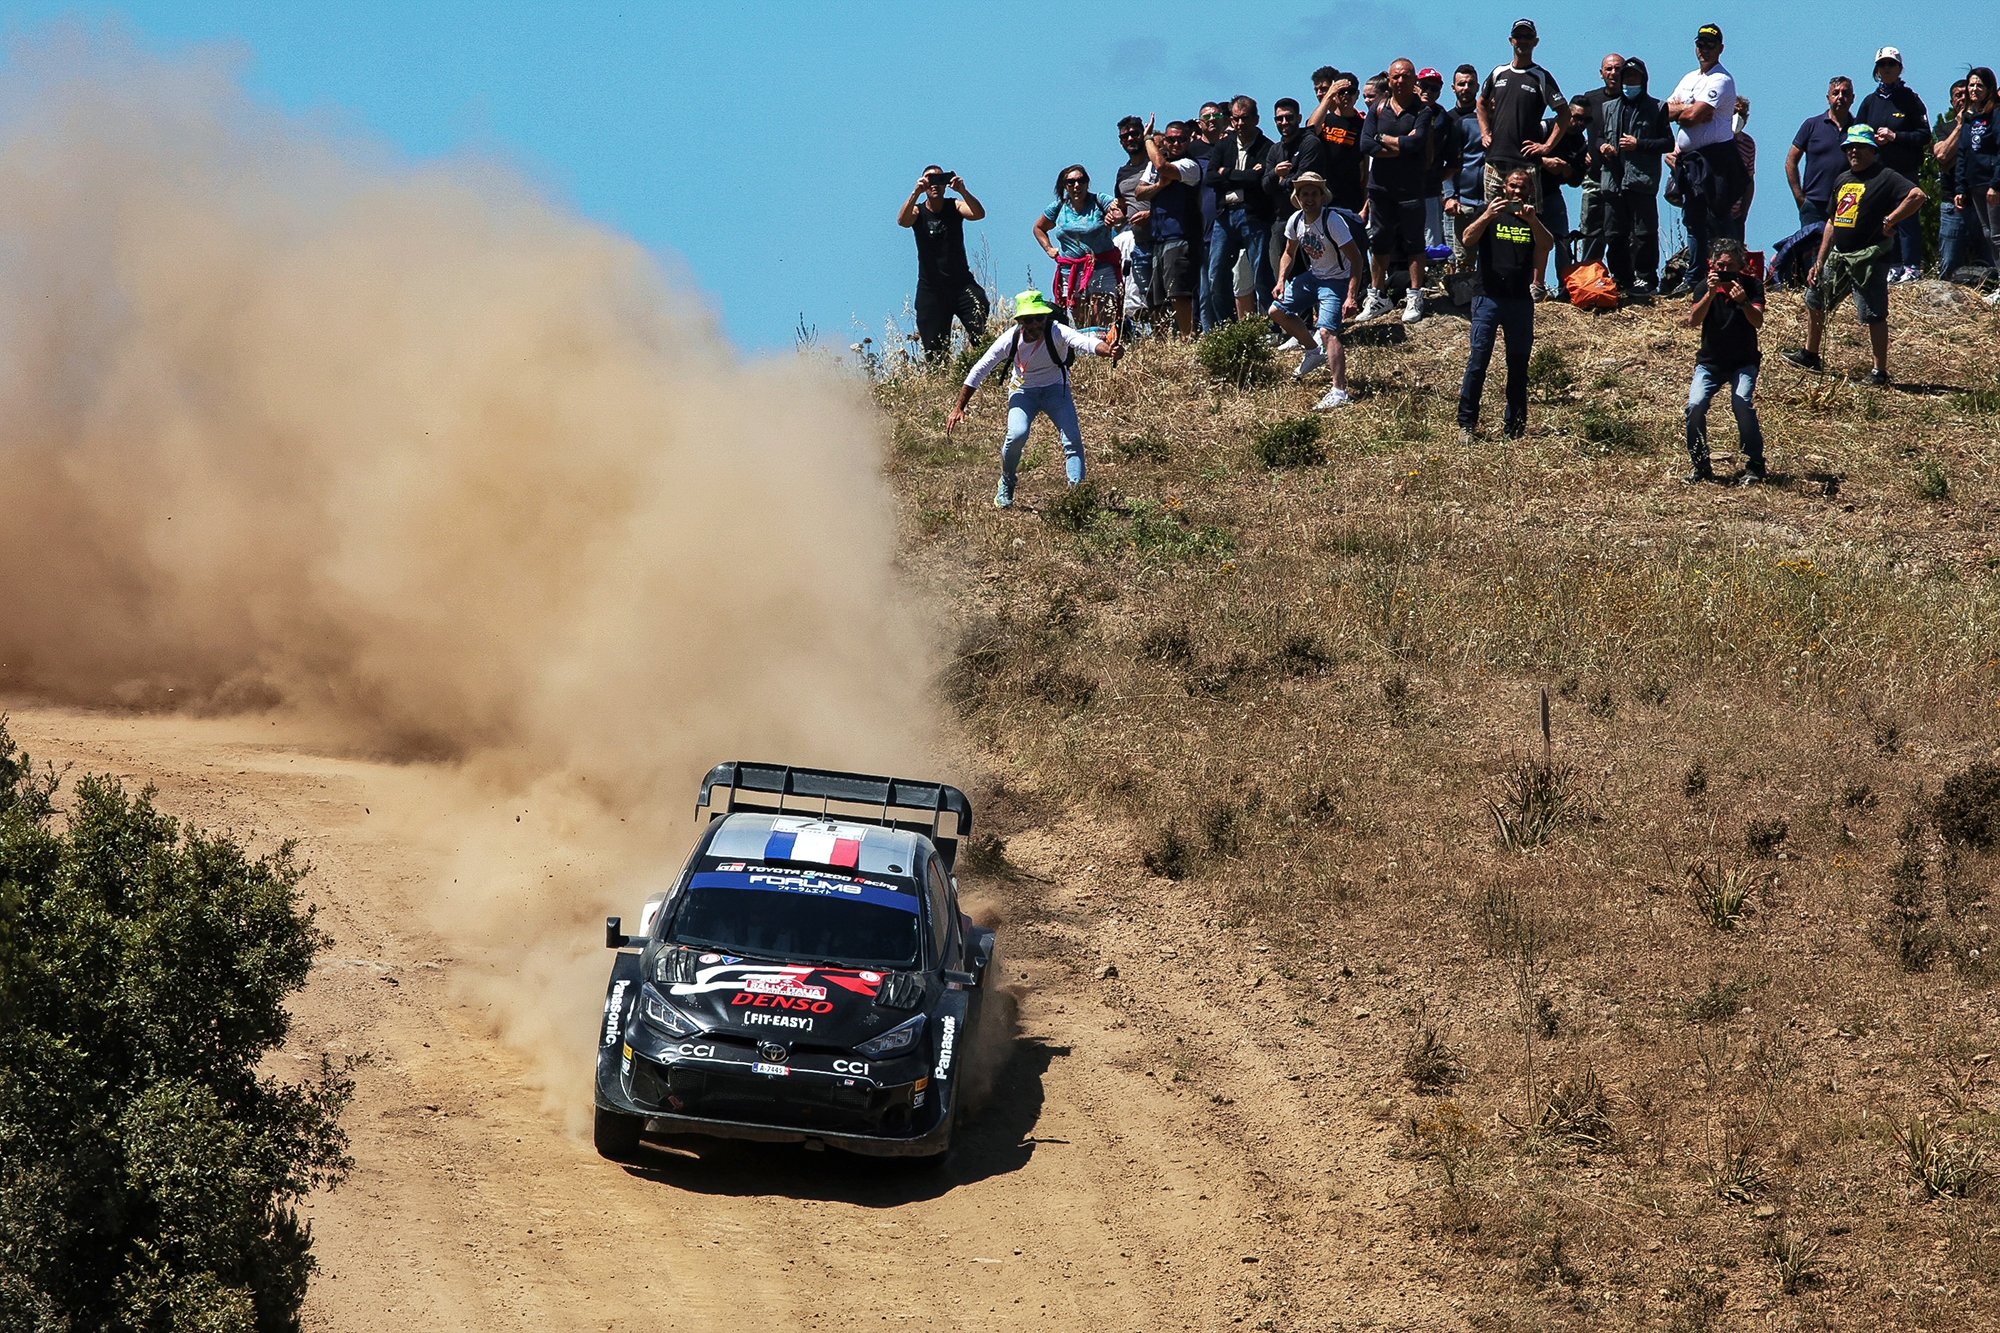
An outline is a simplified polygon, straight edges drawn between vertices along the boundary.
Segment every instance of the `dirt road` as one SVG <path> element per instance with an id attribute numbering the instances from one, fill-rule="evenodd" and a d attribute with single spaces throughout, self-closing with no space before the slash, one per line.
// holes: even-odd
<path id="1" fill-rule="evenodd" d="M 1388 1151 L 1396 1142 L 1394 979 L 1343 977 L 1332 953 L 1318 969 L 1268 976 L 1254 928 L 1223 929 L 1138 870 L 1112 833 L 1061 815 L 1036 820 L 1000 801 L 990 813 L 1024 875 L 967 889 L 995 905 L 1022 1023 L 991 1100 L 942 1174 L 916 1177 L 836 1155 L 743 1146 L 654 1152 L 643 1167 L 602 1162 L 529 1087 L 526 1057 L 499 1036 L 450 940 L 431 932 L 419 907 L 442 865 L 386 816 L 427 770 L 318 754 L 269 720 L 80 714 L 16 701 L 8 725 L 33 756 L 158 787 L 160 808 L 209 828 L 231 828 L 260 850 L 292 837 L 316 868 L 307 889 L 335 942 L 298 1002 L 287 1059 L 366 1055 L 347 1120 L 356 1167 L 349 1182 L 310 1207 L 321 1271 L 307 1306 L 314 1332 L 802 1327 L 845 1324 L 981 1329 L 1457 1328 L 1463 1325 L 1429 1276 L 1436 1262 L 1400 1211 L 1417 1177 Z M 1310 1028 L 1272 1018 L 1281 993 L 1323 1003 L 1325 1020 Z"/>

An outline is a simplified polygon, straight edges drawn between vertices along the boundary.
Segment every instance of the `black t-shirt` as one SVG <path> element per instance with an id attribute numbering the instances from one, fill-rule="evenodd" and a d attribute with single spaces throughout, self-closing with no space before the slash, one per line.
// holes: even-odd
<path id="1" fill-rule="evenodd" d="M 1545 114 L 1559 114 L 1567 104 L 1552 74 L 1534 63 L 1524 70 L 1515 68 L 1510 64 L 1497 67 L 1486 80 L 1480 97 L 1490 104 L 1489 116 L 1492 132 L 1492 145 L 1487 150 L 1487 160 L 1494 163 L 1522 161 L 1520 144 L 1528 140 L 1543 141 L 1542 126 Z"/>
<path id="2" fill-rule="evenodd" d="M 1364 141 L 1373 141 L 1384 135 L 1396 137 L 1406 145 L 1396 156 L 1380 153 L 1373 157 L 1370 191 L 1399 202 L 1417 201 L 1425 197 L 1431 156 L 1432 108 L 1420 100 L 1407 110 L 1390 97 L 1371 112 L 1364 124 Z M 1408 143 L 1414 137 L 1421 142 Z"/>
<path id="3" fill-rule="evenodd" d="M 1831 215 L 1835 251 L 1851 251 L 1865 249 L 1883 240 L 1883 221 L 1915 188 L 1909 180 L 1884 166 L 1878 160 L 1866 174 L 1843 171 L 1834 182 Z"/>
<path id="4" fill-rule="evenodd" d="M 1480 238 L 1477 245 L 1478 268 L 1486 296 L 1498 299 L 1531 299 L 1531 286 L 1536 276 L 1534 234 L 1529 224 L 1518 216 L 1502 213 Z"/>
<path id="5" fill-rule="evenodd" d="M 1366 202 L 1361 173 L 1364 158 L 1360 150 L 1364 121 L 1361 116 L 1342 116 L 1329 114 L 1314 130 L 1321 142 L 1321 171 L 1327 180 L 1332 205 L 1358 213 Z"/>
<path id="6" fill-rule="evenodd" d="M 1697 364 L 1725 371 L 1731 371 L 1761 362 L 1757 330 L 1750 323 L 1743 308 L 1732 298 L 1719 293 L 1711 304 L 1703 322 L 1701 343 L 1697 356 Z M 1763 305 L 1765 298 L 1764 287 L 1757 278 L 1747 273 L 1739 272 L 1731 275 L 1733 281 L 1742 285 L 1752 305 Z"/>
<path id="7" fill-rule="evenodd" d="M 942 211 L 933 211 L 926 200 L 917 204 L 914 230 L 919 262 L 918 287 L 959 285 L 970 279 L 970 273 L 963 238 L 963 218 L 954 199 L 946 198 Z"/>
<path id="8" fill-rule="evenodd" d="M 1552 156 L 1569 166 L 1569 174 L 1559 178 L 1549 171 L 1545 165 L 1540 168 L 1544 194 L 1559 187 L 1577 187 L 1584 183 L 1588 146 L 1583 126 L 1580 121 L 1558 142 Z M 1553 133 L 1555 122 L 1551 119 L 1543 123 L 1540 134 L 1544 139 Z"/>

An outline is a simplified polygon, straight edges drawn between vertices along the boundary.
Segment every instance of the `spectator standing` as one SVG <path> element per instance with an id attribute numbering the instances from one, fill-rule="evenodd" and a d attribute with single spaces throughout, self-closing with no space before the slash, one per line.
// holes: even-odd
<path id="1" fill-rule="evenodd" d="M 1189 125 L 1189 146 L 1204 164 L 1204 180 L 1198 191 L 1201 210 L 1198 243 L 1203 255 L 1218 212 L 1218 196 L 1211 173 L 1215 148 L 1227 135 L 1227 112 L 1222 103 L 1206 102 L 1200 107 L 1197 117 Z M 1234 298 L 1227 290 L 1218 297 L 1213 291 L 1207 265 L 1201 262 L 1196 271 L 1198 325 L 1204 333 L 1211 327 L 1209 313 L 1211 301 L 1218 299 L 1226 303 Z"/>
<path id="2" fill-rule="evenodd" d="M 1333 206 L 1359 216 L 1366 203 L 1369 160 L 1360 148 L 1366 119 L 1356 109 L 1358 82 L 1356 76 L 1326 68 L 1315 73 L 1315 86 L 1321 102 L 1309 116 L 1305 125 L 1321 140 L 1320 171 L 1326 178 Z"/>
<path id="3" fill-rule="evenodd" d="M 1681 79 L 1667 105 L 1668 118 L 1675 127 L 1674 174 L 1690 244 L 1691 263 L 1684 289 L 1692 290 L 1706 280 L 1708 241 L 1725 235 L 1741 241 L 1743 232 L 1734 212 L 1745 186 L 1740 153 L 1735 144 L 1731 118 L 1737 94 L 1733 76 L 1720 62 L 1725 40 L 1716 24 L 1703 24 L 1694 38 L 1698 67 Z"/>
<path id="4" fill-rule="evenodd" d="M 1968 241 L 1984 240 L 1986 262 L 2000 265 L 2000 101 L 1996 101 L 1995 74 L 1990 67 L 1977 67 L 1968 73 L 1966 94 L 1956 122 L 1942 146 L 1942 157 L 1951 168 L 1955 205 Z"/>
<path id="5" fill-rule="evenodd" d="M 1073 324 L 1108 327 L 1116 323 L 1120 256 L 1113 240 L 1114 229 L 1123 223 L 1123 211 L 1114 200 L 1091 191 L 1088 171 L 1080 164 L 1072 164 L 1058 175 L 1056 200 L 1046 207 L 1032 227 L 1037 241 L 1056 264 L 1054 303 Z"/>
<path id="6" fill-rule="evenodd" d="M 952 318 L 957 316 L 970 346 L 984 339 L 989 306 L 986 294 L 971 272 L 964 245 L 963 222 L 983 220 L 986 211 L 958 176 L 934 164 L 925 168 L 915 189 L 898 212 L 898 226 L 913 229 L 920 267 L 914 305 L 919 337 L 927 359 L 938 362 L 949 353 Z M 957 193 L 957 199 L 947 197 L 948 191 Z"/>
<path id="7" fill-rule="evenodd" d="M 1443 186 L 1446 179 L 1455 175 L 1462 149 L 1457 122 L 1450 118 L 1440 101 L 1444 79 L 1437 69 L 1428 69 L 1418 71 L 1418 88 L 1431 117 L 1432 162 L 1426 177 L 1425 210 L 1425 235 L 1427 251 L 1449 246 L 1445 217 L 1442 207 Z"/>
<path id="8" fill-rule="evenodd" d="M 1266 253 L 1270 256 L 1282 255 L 1285 242 L 1284 229 L 1296 209 L 1293 199 L 1294 188 L 1299 178 L 1308 172 L 1319 176 L 1325 189 L 1325 176 L 1321 169 L 1320 139 L 1304 128 L 1302 108 L 1296 99 L 1285 97 L 1273 103 L 1274 128 L 1279 132 L 1268 148 L 1262 185 L 1269 199 L 1272 225 Z"/>
<path id="9" fill-rule="evenodd" d="M 1622 63 L 1620 97 L 1604 102 L 1600 118 L 1591 127 L 1590 136 L 1595 142 L 1596 176 L 1604 213 L 1604 261 L 1619 287 L 1633 296 L 1651 296 L 1656 286 L 1659 259 L 1657 195 L 1662 174 L 1662 158 L 1673 144 L 1664 106 L 1649 94 L 1647 66 L 1636 56 Z"/>
<path id="10" fill-rule="evenodd" d="M 1870 381 L 1877 386 L 1888 386 L 1887 276 L 1897 250 L 1897 226 L 1920 211 L 1926 195 L 1911 182 L 1879 162 L 1872 128 L 1859 122 L 1850 128 L 1844 145 L 1849 167 L 1835 181 L 1832 213 L 1823 231 L 1817 257 L 1808 277 L 1811 290 L 1807 292 L 1808 332 L 1806 348 L 1786 353 L 1788 361 L 1812 371 L 1824 369 L 1819 352 L 1826 313 L 1851 291 L 1858 320 L 1868 329 L 1874 364 Z"/>
<path id="11" fill-rule="evenodd" d="M 1199 288 L 1201 204 L 1200 193 L 1206 168 L 1191 146 L 1187 122 L 1173 121 L 1156 135 L 1149 122 L 1145 140 L 1150 162 L 1135 190 L 1136 197 L 1148 206 L 1153 249 L 1152 292 L 1160 309 L 1172 304 L 1176 329 L 1184 337 L 1195 333 L 1195 302 Z"/>
<path id="12" fill-rule="evenodd" d="M 1864 99 L 1856 115 L 1859 122 L 1875 129 L 1876 150 L 1883 168 L 1914 182 L 1931 135 L 1929 115 L 1922 98 L 1902 80 L 1903 62 L 1899 49 L 1886 46 L 1877 50 L 1874 71 L 1878 87 Z M 1925 262 L 1924 235 L 1920 217 L 1912 216 L 1899 224 L 1899 261 L 1890 274 L 1890 282 L 1916 281 Z"/>
<path id="13" fill-rule="evenodd" d="M 1949 89 L 1949 110 L 1934 121 L 1932 153 L 1939 164 L 1939 276 L 1946 279 L 1967 261 L 1966 215 L 1958 207 L 1956 139 L 1952 137 L 1964 108 L 1970 78 L 1956 80 Z M 1969 248 L 1973 253 L 1984 254 L 1984 243 Z"/>
<path id="14" fill-rule="evenodd" d="M 1747 216 L 1754 200 L 1755 184 L 1756 142 L 1748 133 L 1746 127 L 1750 112 L 1750 101 L 1740 94 L 1735 100 L 1735 111 L 1733 119 L 1734 139 L 1744 169 L 1745 181 L 1744 191 L 1733 215 L 1739 233 L 1747 233 Z"/>
<path id="15" fill-rule="evenodd" d="M 1126 290 L 1125 315 L 1151 310 L 1155 304 L 1151 292 L 1151 245 L 1149 207 L 1138 201 L 1136 185 L 1150 161 L 1145 151 L 1145 125 L 1137 116 L 1126 116 L 1118 122 L 1118 139 L 1128 158 L 1116 171 L 1114 194 L 1122 208 L 1125 226 L 1113 236 L 1123 258 Z"/>
<path id="16" fill-rule="evenodd" d="M 1271 141 L 1260 129 L 1257 103 L 1249 96 L 1238 96 L 1230 102 L 1232 132 L 1212 150 L 1210 175 L 1217 194 L 1217 214 L 1208 240 L 1207 269 L 1210 291 L 1215 304 L 1205 314 L 1205 330 L 1232 321 L 1236 312 L 1223 304 L 1223 293 L 1242 290 L 1246 296 L 1270 289 L 1273 279 L 1267 251 L 1274 207 L 1263 183 Z M 1237 287 L 1230 274 L 1239 255 L 1248 253 L 1254 286 Z"/>
<path id="17" fill-rule="evenodd" d="M 1847 168 L 1843 148 L 1847 130 L 1853 123 L 1854 90 L 1851 79 L 1837 75 L 1829 81 L 1826 97 L 1827 110 L 1806 120 L 1795 135 L 1786 160 L 1786 176 L 1798 209 L 1800 227 L 1823 225 L 1828 219 L 1834 179 Z"/>
<path id="18" fill-rule="evenodd" d="M 1708 409 L 1719 390 L 1728 385 L 1745 464 L 1735 483 L 1743 487 L 1765 482 L 1764 444 L 1753 398 L 1761 361 L 1758 333 L 1764 321 L 1765 295 L 1761 281 L 1748 272 L 1742 242 L 1722 237 L 1712 244 L 1710 277 L 1688 313 L 1688 325 L 1702 330 L 1686 411 L 1686 442 L 1692 469 L 1682 480 L 1690 485 L 1714 480 L 1707 433 Z"/>
<path id="19" fill-rule="evenodd" d="M 1389 93 L 1365 118 L 1361 150 L 1373 159 L 1368 198 L 1372 283 L 1358 323 L 1388 315 L 1392 307 L 1384 293 L 1390 264 L 1406 264 L 1410 284 L 1402 321 L 1411 325 L 1424 317 L 1423 279 L 1425 263 L 1425 198 L 1431 166 L 1432 107 L 1421 98 L 1413 62 L 1399 57 L 1389 68 Z"/>
<path id="20" fill-rule="evenodd" d="M 1102 338 L 1072 329 L 1054 320 L 1054 309 L 1039 290 L 1029 290 L 1016 297 L 1015 328 L 995 340 L 968 373 L 956 405 L 945 421 L 947 433 L 962 423 L 972 395 L 992 371 L 1004 363 L 1008 377 L 1007 432 L 1002 447 L 1002 473 L 993 504 L 1003 509 L 1012 507 L 1020 458 L 1035 415 L 1046 415 L 1057 430 L 1065 453 L 1065 470 L 1070 487 L 1084 481 L 1086 468 L 1078 418 L 1069 382 L 1069 371 L 1078 353 L 1118 357 L 1122 349 L 1113 332 Z"/>
<path id="21" fill-rule="evenodd" d="M 1554 263 L 1558 280 L 1554 292 L 1558 300 L 1569 300 L 1564 280 L 1576 261 L 1570 209 L 1563 187 L 1578 185 L 1585 172 L 1587 150 L 1581 117 L 1583 112 L 1580 96 L 1571 103 L 1571 128 L 1559 136 L 1555 148 L 1540 159 L 1542 192 L 1540 216 L 1555 239 L 1555 245 L 1550 257 Z M 1550 300 L 1551 292 L 1538 273 L 1533 293 L 1535 300 Z M 1554 134 L 1557 122 L 1553 119 L 1544 126 L 1545 131 Z"/>
<path id="22" fill-rule="evenodd" d="M 1463 237 L 1468 250 L 1475 253 L 1482 289 L 1472 306 L 1469 356 L 1460 391 L 1458 417 L 1461 444 L 1473 444 L 1486 377 L 1497 336 L 1505 336 L 1507 370 L 1503 432 L 1508 439 L 1520 438 L 1526 431 L 1527 370 L 1533 347 L 1535 313 L 1530 288 L 1546 261 L 1555 240 L 1541 220 L 1531 199 L 1533 172 L 1524 166 L 1510 169 Z"/>
<path id="23" fill-rule="evenodd" d="M 1606 107 L 1617 103 L 1622 97 L 1622 74 L 1625 58 L 1615 52 L 1606 55 L 1600 65 L 1602 87 L 1591 90 L 1571 104 L 1579 108 L 1579 125 L 1589 127 L 1585 135 L 1588 151 L 1580 187 L 1580 210 L 1576 226 L 1582 238 L 1581 262 L 1603 262 L 1606 250 L 1607 207 L 1601 182 L 1601 163 L 1595 159 L 1597 147 L 1603 140 L 1601 129 L 1606 123 Z"/>
<path id="24" fill-rule="evenodd" d="M 1348 404 L 1342 336 L 1343 320 L 1357 310 L 1361 287 L 1361 253 L 1344 218 L 1329 207 L 1326 183 L 1314 172 L 1300 175 L 1292 193 L 1296 210 L 1287 222 L 1270 315 L 1277 324 L 1308 349 L 1294 378 L 1301 380 L 1323 363 L 1329 367 L 1333 387 L 1316 405 L 1316 410 L 1330 410 Z"/>
<path id="25" fill-rule="evenodd" d="M 1484 194 L 1489 201 L 1500 198 L 1505 174 L 1516 168 L 1528 168 L 1532 203 L 1541 206 L 1541 158 L 1553 152 L 1569 129 L 1570 109 L 1553 75 L 1532 60 L 1539 42 L 1538 31 L 1532 19 L 1517 19 L 1511 31 L 1512 61 L 1493 70 L 1486 79 L 1477 106 L 1484 154 Z M 1543 130 L 1545 110 L 1556 117 L 1553 135 Z"/>
<path id="26" fill-rule="evenodd" d="M 1482 138 L 1478 116 L 1479 81 L 1476 68 L 1464 63 L 1454 73 L 1453 88 L 1456 105 L 1445 113 L 1453 123 L 1457 154 L 1457 169 L 1443 181 L 1443 208 L 1449 222 L 1447 237 L 1453 251 L 1455 268 L 1463 269 L 1467 262 L 1462 239 L 1463 232 L 1483 209 L 1485 195 L 1484 172 L 1486 150 Z"/>

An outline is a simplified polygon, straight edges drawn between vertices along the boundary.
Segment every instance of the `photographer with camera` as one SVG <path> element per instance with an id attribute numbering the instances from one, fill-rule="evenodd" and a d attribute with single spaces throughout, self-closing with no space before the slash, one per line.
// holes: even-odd
<path id="1" fill-rule="evenodd" d="M 1123 352 L 1114 327 L 1101 337 L 1077 331 L 1054 320 L 1055 310 L 1039 290 L 1028 290 L 1016 296 L 1015 329 L 997 338 L 967 374 L 956 405 L 948 415 L 944 426 L 948 433 L 963 423 L 967 406 L 978 386 L 998 367 L 1008 378 L 1007 431 L 1002 448 L 1002 474 L 993 503 L 1002 510 L 1013 506 L 1018 466 L 1035 415 L 1047 415 L 1059 433 L 1065 455 L 1066 475 L 1072 488 L 1085 480 L 1085 456 L 1076 408 L 1070 388 L 1070 368 L 1079 353 L 1112 357 L 1115 363 Z"/>
<path id="2" fill-rule="evenodd" d="M 934 164 L 926 167 L 911 195 L 899 211 L 897 224 L 914 230 L 919 262 L 919 277 L 914 302 L 918 332 L 927 360 L 941 361 L 949 352 L 952 317 L 958 317 L 970 345 L 977 345 L 984 337 L 989 308 L 987 295 L 971 273 L 964 245 L 963 224 L 984 219 L 985 210 L 956 174 Z M 946 191 L 956 192 L 958 199 L 946 198 Z"/>
<path id="3" fill-rule="evenodd" d="M 1529 167 L 1508 167 L 1498 189 L 1483 210 L 1463 232 L 1463 245 L 1475 258 L 1484 293 L 1474 299 L 1471 315 L 1470 350 L 1459 397 L 1458 416 L 1461 445 L 1474 443 L 1483 388 L 1497 335 L 1505 335 L 1507 376 L 1503 434 L 1512 440 L 1526 432 L 1528 367 L 1534 339 L 1535 304 L 1530 292 L 1556 242 L 1531 201 L 1534 177 Z"/>
<path id="4" fill-rule="evenodd" d="M 1763 284 L 1748 272 L 1743 244 L 1733 238 L 1717 238 L 1711 243 L 1709 279 L 1688 310 L 1687 325 L 1701 329 L 1701 340 L 1686 410 L 1686 440 L 1692 468 L 1682 481 L 1690 485 L 1713 480 L 1707 432 L 1707 410 L 1722 387 L 1728 385 L 1746 466 L 1736 479 L 1737 486 L 1761 485 L 1765 480 L 1765 460 L 1760 423 L 1752 400 L 1761 363 L 1759 335 L 1766 311 Z"/>

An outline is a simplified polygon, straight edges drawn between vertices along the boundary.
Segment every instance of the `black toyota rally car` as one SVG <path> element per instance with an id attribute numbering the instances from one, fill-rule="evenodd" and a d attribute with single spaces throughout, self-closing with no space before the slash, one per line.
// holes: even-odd
<path id="1" fill-rule="evenodd" d="M 961 1078 L 996 937 L 960 913 L 952 870 L 958 842 L 972 832 L 971 806 L 959 790 L 937 783 L 760 764 L 724 763 L 706 775 L 696 807 L 711 814 L 673 888 L 646 901 L 637 935 L 626 936 L 621 917 L 607 920 L 607 945 L 617 951 L 603 1013 L 595 1088 L 595 1145 L 608 1159 L 628 1159 L 644 1134 L 690 1134 L 835 1147 L 867 1155 L 944 1159 L 959 1109 Z M 721 810 L 710 807 L 717 788 L 729 790 Z"/>

